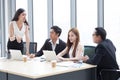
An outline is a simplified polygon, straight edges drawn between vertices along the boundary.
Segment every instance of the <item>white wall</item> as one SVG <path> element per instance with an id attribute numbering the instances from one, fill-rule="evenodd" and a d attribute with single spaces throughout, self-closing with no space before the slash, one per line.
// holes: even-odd
<path id="1" fill-rule="evenodd" d="M 62 30 L 62 32 L 60 38 L 66 42 L 67 42 L 67 34 L 70 28 L 71 28 L 70 23 L 70 0 L 53 0 L 53 25 L 55 25 L 59 26 Z"/>
<path id="2" fill-rule="evenodd" d="M 47 0 L 33 0 L 33 6 L 34 8 L 33 9 L 34 13 L 33 11 L 34 17 L 33 16 L 34 22 L 34 41 L 38 43 L 37 48 L 37 50 L 41 50 L 40 49 L 44 43 L 45 41 L 48 37 L 48 33 L 47 20 Z"/>
<path id="3" fill-rule="evenodd" d="M 94 45 L 92 46 L 96 45 L 93 43 L 92 36 L 94 29 L 95 28 L 97 27 L 97 0 L 77 0 L 77 26 L 80 32 L 80 35 L 81 43 L 85 45 Z"/>
<path id="4" fill-rule="evenodd" d="M 107 31 L 107 38 L 111 39 L 115 45 L 117 50 L 116 52 L 117 60 L 120 66 L 120 3 L 119 5 L 120 1 L 120 0 L 103 0 L 105 1 L 104 4 L 104 26 Z"/>

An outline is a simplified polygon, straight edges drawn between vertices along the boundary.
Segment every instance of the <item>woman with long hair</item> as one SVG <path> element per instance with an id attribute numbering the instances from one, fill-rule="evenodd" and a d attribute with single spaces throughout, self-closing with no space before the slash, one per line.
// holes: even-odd
<path id="1" fill-rule="evenodd" d="M 57 55 L 58 59 L 62 60 L 63 61 L 78 61 L 82 60 L 82 56 L 84 52 L 82 45 L 81 46 L 80 41 L 79 30 L 78 32 L 77 28 L 74 28 L 70 29 L 68 33 L 67 44 L 66 48 L 61 52 Z M 69 56 L 69 58 L 63 58 L 62 56 L 66 54 L 70 55 Z"/>
<path id="2" fill-rule="evenodd" d="M 29 55 L 29 44 L 30 40 L 29 35 L 29 25 L 26 19 L 26 14 L 24 9 L 21 8 L 17 10 L 13 18 L 10 23 L 9 28 L 9 38 L 7 46 L 8 51 L 8 53 L 10 49 L 21 50 L 22 53 L 23 51 L 23 37 L 25 34 L 26 44 L 26 54 Z"/>

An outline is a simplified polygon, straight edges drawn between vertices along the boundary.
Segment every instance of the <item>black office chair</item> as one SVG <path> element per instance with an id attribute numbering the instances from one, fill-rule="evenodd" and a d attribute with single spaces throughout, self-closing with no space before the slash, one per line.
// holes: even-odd
<path id="1" fill-rule="evenodd" d="M 86 46 L 85 44 L 84 49 L 84 55 L 88 55 L 89 58 L 92 58 L 95 53 L 95 46 Z"/>
<path id="2" fill-rule="evenodd" d="M 29 52 L 32 53 L 36 53 L 37 51 L 37 42 L 30 42 L 29 48 Z M 23 46 L 24 46 L 23 50 L 23 54 L 26 54 L 26 42 L 23 42 Z"/>
<path id="3" fill-rule="evenodd" d="M 120 70 L 114 69 L 105 69 L 101 70 L 100 74 L 101 78 L 101 80 L 120 80 Z"/>

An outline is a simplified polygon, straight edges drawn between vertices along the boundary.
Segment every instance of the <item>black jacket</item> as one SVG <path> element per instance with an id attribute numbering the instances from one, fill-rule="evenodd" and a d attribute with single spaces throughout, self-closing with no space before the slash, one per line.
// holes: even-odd
<path id="1" fill-rule="evenodd" d="M 97 46 L 95 50 L 95 54 L 94 57 L 88 60 L 87 59 L 87 63 L 95 65 L 97 65 L 97 72 L 99 76 L 99 72 L 103 69 L 119 69 L 116 59 L 115 53 L 116 51 L 116 49 L 112 42 L 108 39 L 107 39 L 103 41 L 99 44 Z"/>
<path id="2" fill-rule="evenodd" d="M 42 47 L 35 55 L 36 57 L 44 55 L 43 54 L 43 50 L 52 50 L 52 45 L 49 41 L 51 40 L 49 39 L 47 39 Z M 60 39 L 59 40 L 59 44 L 56 44 L 56 48 L 55 49 L 56 55 L 66 48 L 66 43 Z M 68 57 L 66 54 L 64 57 Z"/>

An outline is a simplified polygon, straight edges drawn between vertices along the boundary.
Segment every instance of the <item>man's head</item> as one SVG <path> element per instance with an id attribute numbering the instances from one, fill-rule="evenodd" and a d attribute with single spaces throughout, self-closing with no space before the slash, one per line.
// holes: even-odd
<path id="1" fill-rule="evenodd" d="M 106 39 L 106 34 L 107 36 L 105 29 L 101 27 L 97 27 L 96 29 L 95 27 L 95 30 L 93 34 L 93 39 L 94 43 L 99 43 L 104 40 Z"/>
<path id="2" fill-rule="evenodd" d="M 57 26 L 52 26 L 50 30 L 50 38 L 53 40 L 57 39 L 61 34 L 62 31 L 61 28 L 60 28 Z"/>

